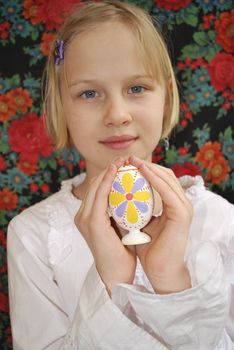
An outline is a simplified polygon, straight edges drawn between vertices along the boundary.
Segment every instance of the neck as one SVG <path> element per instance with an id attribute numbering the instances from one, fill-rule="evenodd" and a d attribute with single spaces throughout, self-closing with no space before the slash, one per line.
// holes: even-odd
<path id="1" fill-rule="evenodd" d="M 87 165 L 86 166 L 86 176 L 84 180 L 81 184 L 76 187 L 74 187 L 72 191 L 75 196 L 76 197 L 81 200 L 83 200 L 89 187 L 92 180 L 93 179 L 99 175 L 103 170 L 104 169 L 93 168 Z"/>
<path id="2" fill-rule="evenodd" d="M 88 186 L 89 186 L 90 181 L 87 181 L 86 177 L 85 179 L 81 184 L 76 187 L 75 186 L 72 190 L 73 195 L 77 198 L 81 200 L 83 200 L 87 191 Z"/>
<path id="3" fill-rule="evenodd" d="M 102 168 L 100 168 L 93 165 L 95 164 L 91 164 L 88 162 L 86 162 L 86 176 L 84 181 L 78 186 L 73 189 L 73 193 L 78 199 L 83 200 L 90 185 L 92 179 L 96 178 L 102 171 L 104 171 L 108 164 Z M 150 162 L 152 161 L 152 157 L 153 156 L 149 155 L 145 157 L 146 162 L 147 161 Z M 128 159 L 128 158 L 129 157 L 125 158 Z"/>

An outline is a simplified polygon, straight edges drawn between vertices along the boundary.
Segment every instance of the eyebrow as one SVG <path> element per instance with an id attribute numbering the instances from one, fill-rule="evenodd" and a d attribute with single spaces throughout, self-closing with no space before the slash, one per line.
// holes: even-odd
<path id="1" fill-rule="evenodd" d="M 68 84 L 68 87 L 72 87 L 79 84 L 88 84 L 100 82 L 98 80 L 94 79 L 82 79 L 80 80 L 75 80 L 75 81 Z M 145 74 L 135 74 L 130 76 L 125 80 L 130 80 L 143 79 L 154 80 L 152 76 Z"/>

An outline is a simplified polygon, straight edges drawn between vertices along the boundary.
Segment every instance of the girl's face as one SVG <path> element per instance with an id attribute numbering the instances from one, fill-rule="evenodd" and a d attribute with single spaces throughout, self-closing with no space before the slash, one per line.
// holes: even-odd
<path id="1" fill-rule="evenodd" d="M 74 145 L 86 160 L 87 172 L 89 176 L 95 176 L 115 158 L 121 156 L 127 159 L 132 154 L 146 160 L 151 160 L 151 155 L 160 138 L 164 114 L 165 90 L 157 84 L 156 80 L 147 73 L 144 67 L 132 32 L 125 25 L 118 23 L 102 24 L 97 28 L 81 34 L 74 38 L 66 49 L 64 62 L 65 68 L 61 78 L 61 95 L 68 128 L 71 139 Z"/>

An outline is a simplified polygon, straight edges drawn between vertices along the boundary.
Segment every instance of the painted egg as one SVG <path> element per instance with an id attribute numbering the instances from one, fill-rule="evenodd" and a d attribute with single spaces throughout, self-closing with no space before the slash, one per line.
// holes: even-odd
<path id="1" fill-rule="evenodd" d="M 133 245 L 146 243 L 151 241 L 151 237 L 139 229 L 145 227 L 150 220 L 153 214 L 154 204 L 154 198 L 152 188 L 148 181 L 143 177 L 137 168 L 131 165 L 125 165 L 119 168 L 115 179 L 113 182 L 109 196 L 109 212 L 119 226 L 129 231 L 122 239 L 123 245 Z"/>

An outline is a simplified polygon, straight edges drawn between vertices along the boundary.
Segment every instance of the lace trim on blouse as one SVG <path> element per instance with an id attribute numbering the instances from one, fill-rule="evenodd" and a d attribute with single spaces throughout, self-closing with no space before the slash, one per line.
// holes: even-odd
<path id="1" fill-rule="evenodd" d="M 201 196 L 205 191 L 204 181 L 202 177 L 201 176 L 197 176 L 193 177 L 188 175 L 186 175 L 179 178 L 179 181 L 181 185 L 185 191 L 186 195 L 192 200 L 196 198 Z"/>
<path id="2" fill-rule="evenodd" d="M 49 263 L 53 265 L 56 265 L 63 261 L 72 251 L 72 241 L 74 233 L 74 225 L 64 203 L 74 204 L 75 208 L 80 201 L 72 193 L 72 188 L 77 186 L 84 181 L 86 174 L 84 173 L 73 178 L 62 182 L 60 192 L 62 196 L 61 200 L 47 205 L 47 213 L 49 225 L 48 244 Z M 184 176 L 179 179 L 182 186 L 185 190 L 189 197 L 195 197 L 200 195 L 205 189 L 203 179 L 199 176 L 194 177 L 188 176 Z M 137 276 L 140 276 L 139 270 L 141 270 L 140 265 L 137 271 Z"/>

